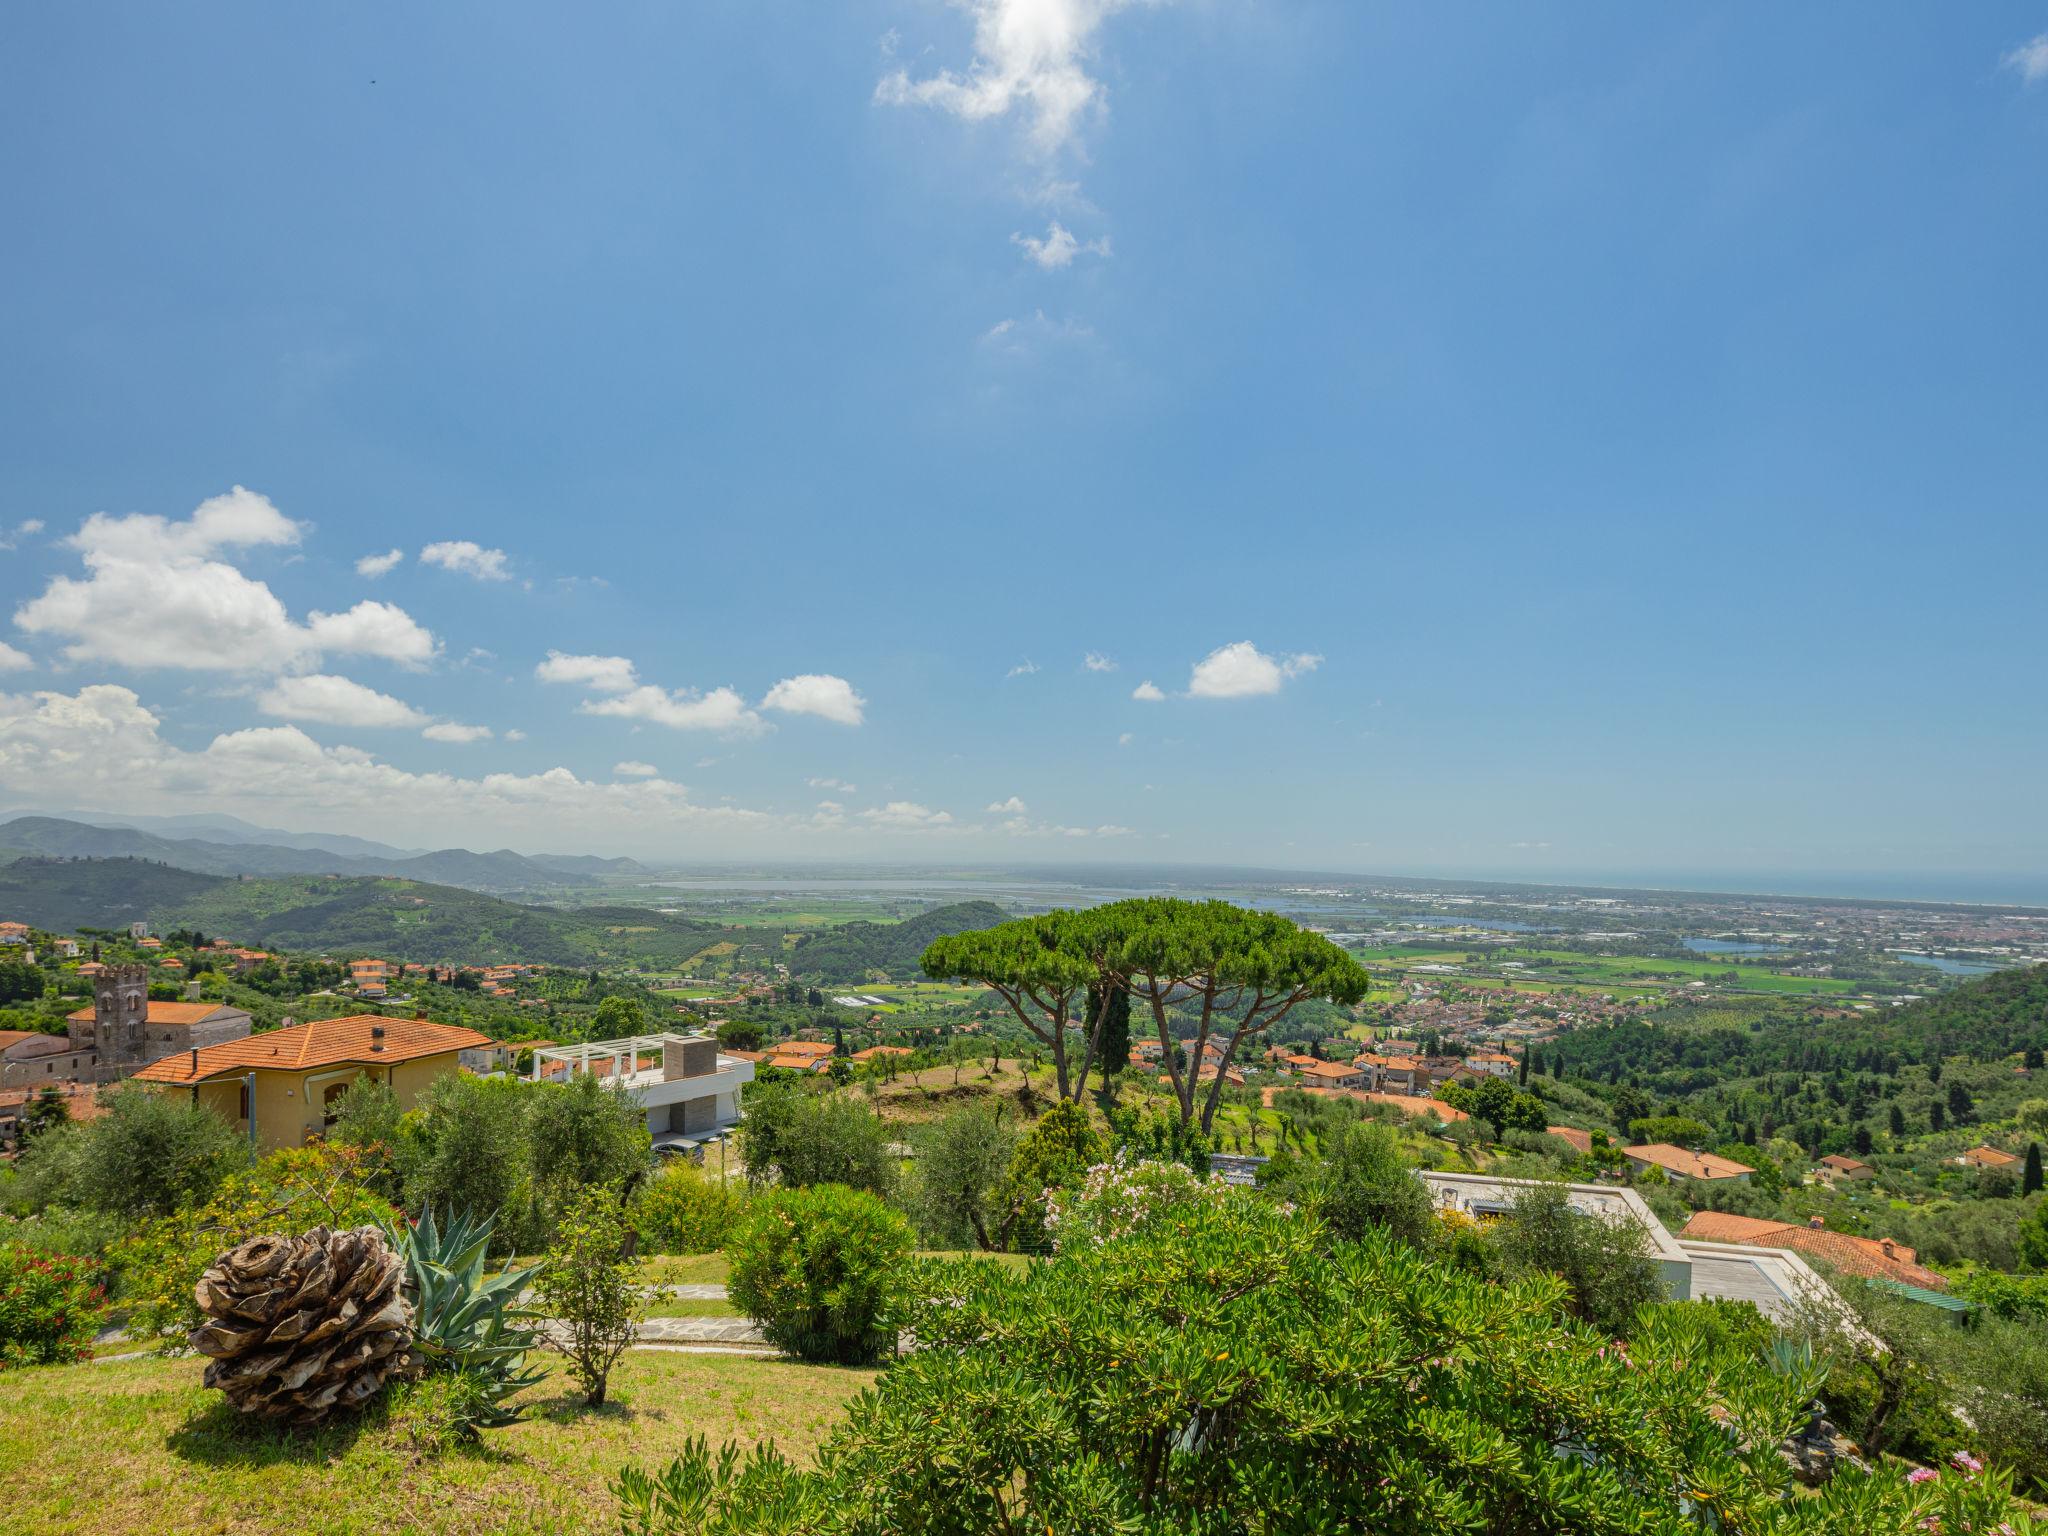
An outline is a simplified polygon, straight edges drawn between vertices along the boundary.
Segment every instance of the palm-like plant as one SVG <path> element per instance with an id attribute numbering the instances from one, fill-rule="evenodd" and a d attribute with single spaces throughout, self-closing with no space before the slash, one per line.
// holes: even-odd
<path id="1" fill-rule="evenodd" d="M 485 1408 L 474 1416 L 473 1429 L 495 1429 L 517 1422 L 523 1413 L 502 1406 L 507 1398 L 545 1378 L 545 1371 L 525 1366 L 525 1356 L 538 1342 L 526 1319 L 531 1315 L 515 1304 L 539 1267 L 508 1269 L 488 1278 L 484 1269 L 496 1218 L 451 1214 L 442 1225 L 428 1208 L 415 1226 L 386 1231 L 407 1265 L 405 1287 L 414 1309 L 413 1349 L 425 1368 L 461 1372 L 474 1380 Z"/>

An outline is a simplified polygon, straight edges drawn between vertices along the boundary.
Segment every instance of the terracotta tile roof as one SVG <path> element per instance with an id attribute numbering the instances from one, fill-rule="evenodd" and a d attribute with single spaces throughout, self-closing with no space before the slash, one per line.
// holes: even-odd
<path id="1" fill-rule="evenodd" d="M 1351 1063 L 1317 1061 L 1301 1069 L 1304 1075 L 1320 1078 L 1348 1078 L 1360 1075 L 1361 1069 Z"/>
<path id="2" fill-rule="evenodd" d="M 2000 1149 L 1987 1146 L 1978 1146 L 1967 1151 L 1961 1155 L 1961 1160 L 1982 1167 L 2004 1167 L 2021 1161 L 2018 1156 Z"/>
<path id="3" fill-rule="evenodd" d="M 39 1031 L 0 1030 L 0 1052 L 12 1046 L 38 1037 Z"/>
<path id="4" fill-rule="evenodd" d="M 773 1057 L 766 1062 L 769 1067 L 805 1072 L 815 1071 L 824 1065 L 828 1058 L 822 1056 L 781 1054 Z"/>
<path id="5" fill-rule="evenodd" d="M 778 1043 L 775 1048 L 776 1054 L 792 1056 L 830 1056 L 835 1048 L 828 1042 L 792 1040 Z"/>
<path id="6" fill-rule="evenodd" d="M 1720 1212 L 1696 1211 L 1679 1235 L 1684 1238 L 1759 1247 L 1787 1248 L 1823 1261 L 1848 1274 L 1891 1281 L 1927 1289 L 1945 1289 L 1945 1277 L 1917 1263 L 1914 1248 L 1891 1240 L 1865 1238 L 1794 1223 L 1775 1222 Z"/>
<path id="7" fill-rule="evenodd" d="M 147 1006 L 145 1021 L 148 1026 L 191 1026 L 205 1021 L 222 1012 L 243 1012 L 225 1004 L 214 1002 L 174 1002 L 150 1001 Z M 88 1006 L 66 1015 L 68 1022 L 91 1023 L 95 1018 L 95 1011 Z"/>
<path id="8" fill-rule="evenodd" d="M 1869 1169 L 1870 1165 L 1853 1158 L 1838 1154 L 1830 1154 L 1819 1159 L 1819 1164 L 1842 1172 L 1850 1172 Z"/>
<path id="9" fill-rule="evenodd" d="M 1567 1142 L 1582 1155 L 1590 1154 L 1592 1147 L 1590 1132 L 1582 1129 L 1552 1125 L 1546 1127 L 1546 1134 L 1557 1137 Z"/>
<path id="10" fill-rule="evenodd" d="M 182 1084 L 195 1083 L 217 1075 L 255 1069 L 295 1071 L 350 1064 L 385 1064 L 493 1044 L 490 1037 L 473 1030 L 419 1019 L 401 1019 L 372 1015 L 359 1015 L 295 1025 L 204 1048 L 191 1052 L 180 1052 L 164 1058 L 134 1074 L 136 1080 Z M 383 1032 L 381 1039 L 371 1033 L 379 1027 Z"/>
<path id="11" fill-rule="evenodd" d="M 1682 1176 L 1707 1180 L 1731 1179 L 1754 1173 L 1749 1167 L 1712 1153 L 1697 1153 L 1670 1144 L 1655 1143 L 1623 1148 L 1624 1155 L 1631 1159 L 1649 1163 Z"/>
<path id="12" fill-rule="evenodd" d="M 855 1061 L 868 1061 L 879 1057 L 912 1054 L 911 1048 L 891 1045 L 878 1045 L 853 1053 L 851 1059 Z"/>

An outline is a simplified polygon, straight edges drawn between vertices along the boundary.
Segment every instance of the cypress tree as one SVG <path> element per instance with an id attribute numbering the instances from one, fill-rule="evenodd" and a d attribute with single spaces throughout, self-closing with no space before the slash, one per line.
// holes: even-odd
<path id="1" fill-rule="evenodd" d="M 2031 1142 L 2026 1153 L 2022 1182 L 2022 1196 L 2029 1195 L 2043 1188 L 2043 1172 L 2041 1148 L 2039 1142 Z"/>

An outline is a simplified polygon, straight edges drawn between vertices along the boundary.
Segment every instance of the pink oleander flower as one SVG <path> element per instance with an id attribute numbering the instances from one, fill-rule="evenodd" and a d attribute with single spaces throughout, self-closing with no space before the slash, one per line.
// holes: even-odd
<path id="1" fill-rule="evenodd" d="M 1964 1451 L 1958 1450 L 1952 1454 L 1951 1461 L 1955 1466 L 1973 1474 L 1983 1470 L 1981 1461 Z"/>
<path id="2" fill-rule="evenodd" d="M 1911 1484 L 1917 1484 L 1935 1479 L 1939 1474 L 1932 1469 L 1923 1467 L 1916 1467 L 1908 1474 L 1907 1481 Z"/>

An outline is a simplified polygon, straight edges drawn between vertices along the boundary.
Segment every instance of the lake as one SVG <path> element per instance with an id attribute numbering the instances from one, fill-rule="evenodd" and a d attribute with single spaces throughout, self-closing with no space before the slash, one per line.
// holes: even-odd
<path id="1" fill-rule="evenodd" d="M 1929 967 L 1950 975 L 1963 976 L 1978 976 L 1990 974 L 2007 967 L 1995 963 L 1967 962 L 1954 960 L 1947 957 L 1905 952 L 1895 952 L 1896 958 L 1915 964 Z"/>
<path id="2" fill-rule="evenodd" d="M 1686 948 L 1696 953 L 1713 955 L 1726 954 L 1774 954 L 1783 952 L 1779 947 L 1758 942 L 1724 940 L 1712 938 L 1688 938 L 1683 941 Z"/>

